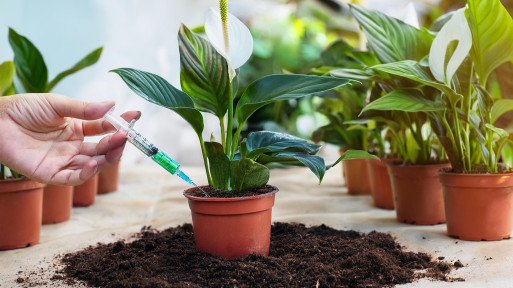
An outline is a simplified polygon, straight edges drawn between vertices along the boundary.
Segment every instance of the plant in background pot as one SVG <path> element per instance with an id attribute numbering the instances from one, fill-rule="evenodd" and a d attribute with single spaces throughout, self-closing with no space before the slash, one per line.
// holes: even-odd
<path id="1" fill-rule="evenodd" d="M 43 184 L 28 179 L 0 163 L 0 250 L 19 248 L 26 247 L 39 243 L 42 211 Z M 0 64 L 0 96 L 14 95 L 14 91 L 13 80 L 15 72 L 15 64 L 11 61 L 7 61 Z"/>
<path id="2" fill-rule="evenodd" d="M 489 76 L 497 67 L 513 58 L 513 21 L 499 0 L 485 0 L 481 1 L 469 0 L 466 7 L 455 12 L 437 34 L 430 48 L 429 59 L 421 62 L 408 60 L 374 66 L 375 70 L 407 78 L 423 85 L 432 87 L 441 92 L 441 98 L 434 101 L 425 97 L 409 99 L 412 105 L 422 104 L 434 107 L 435 111 L 428 113 L 433 128 L 445 149 L 453 169 L 440 171 L 440 179 L 444 192 L 448 235 L 467 240 L 498 240 L 510 237 L 513 224 L 513 175 L 499 162 L 502 150 L 510 134 L 504 130 L 493 125 L 501 114 L 513 109 L 509 101 L 494 98 L 490 95 Z"/>
<path id="3" fill-rule="evenodd" d="M 185 191 L 192 213 L 196 245 L 199 250 L 227 258 L 234 258 L 252 253 L 266 255 L 269 249 L 271 218 L 271 212 L 277 187 L 267 185 L 270 172 L 266 164 L 277 163 L 285 165 L 307 166 L 321 181 L 327 168 L 322 158 L 314 155 L 321 147 L 287 134 L 265 131 L 253 132 L 241 139 L 240 134 L 250 115 L 264 105 L 281 100 L 295 99 L 349 84 L 350 80 L 306 75 L 269 75 L 255 81 L 246 88 L 234 109 L 234 98 L 237 88 L 238 69 L 252 54 L 252 37 L 245 25 L 227 11 L 227 1 L 220 1 L 221 14 L 212 9 L 208 11 L 205 29 L 208 41 L 181 25 L 178 35 L 181 69 L 182 92 L 157 75 L 129 68 L 113 69 L 136 94 L 151 102 L 167 108 L 177 113 L 191 125 L 199 139 L 209 186 L 201 187 L 211 197 L 205 197 L 201 190 L 194 188 Z M 212 136 L 210 141 L 203 141 L 203 118 L 201 112 L 210 113 L 218 117 L 221 131 L 219 143 Z M 339 160 L 372 156 L 364 151 L 347 151 Z M 235 121 L 239 125 L 234 129 Z"/>
<path id="4" fill-rule="evenodd" d="M 9 42 L 14 53 L 14 62 L 16 69 L 16 74 L 15 89 L 17 93 L 48 93 L 62 80 L 68 76 L 94 64 L 99 60 L 102 52 L 102 47 L 96 49 L 87 55 L 72 67 L 60 73 L 52 80 L 48 82 L 48 69 L 41 53 L 33 43 L 25 37 L 17 33 L 14 29 L 9 28 Z M 73 198 L 73 186 L 50 185 L 44 187 L 43 200 L 43 213 L 42 220 L 43 224 L 48 224 L 66 221 L 70 218 Z M 79 189 L 83 193 L 96 194 L 96 188 L 89 190 Z M 88 181 L 94 182 L 94 179 Z M 89 201 L 89 205 L 93 203 Z"/>
<path id="5" fill-rule="evenodd" d="M 367 96 L 373 88 L 373 82 L 366 81 L 359 85 L 354 85 L 331 90 L 318 95 L 321 100 L 316 110 L 326 116 L 329 123 L 315 130 L 311 139 L 316 142 L 322 141 L 339 146 L 341 154 L 348 149 L 354 149 L 366 151 L 380 151 L 384 149 L 381 141 L 373 141 L 380 136 L 375 121 L 361 121 L 355 122 L 365 105 Z M 372 52 L 358 51 L 341 39 L 339 39 L 326 48 L 321 54 L 321 62 L 323 66 L 313 72 L 323 74 L 332 67 L 337 66 L 349 69 L 358 69 L 366 65 L 373 65 L 379 63 Z M 342 171 L 349 194 L 371 194 L 371 181 L 368 171 L 367 159 L 352 159 L 342 163 L 343 167 Z"/>
<path id="6" fill-rule="evenodd" d="M 441 186 L 438 180 L 438 169 L 448 167 L 443 148 L 435 133 L 429 120 L 429 114 L 439 109 L 420 101 L 412 103 L 413 99 L 427 99 L 432 102 L 440 101 L 441 93 L 432 87 L 421 85 L 417 82 L 381 71 L 372 69 L 380 65 L 364 69 L 362 74 L 377 82 L 382 92 L 366 106 L 363 111 L 377 110 L 386 122 L 393 135 L 401 159 L 394 160 L 370 161 L 373 176 L 385 183 L 375 188 L 374 199 L 377 206 L 391 209 L 395 207 L 398 221 L 419 224 L 436 224 L 445 222 L 445 216 Z M 427 56 L 434 36 L 430 33 L 376 11 L 369 10 L 355 5 L 351 7 L 352 13 L 368 36 L 370 46 L 382 63 L 391 63 L 404 60 L 420 60 Z M 333 74 L 348 73 L 343 70 L 335 70 Z M 403 162 L 398 164 L 393 162 Z"/>

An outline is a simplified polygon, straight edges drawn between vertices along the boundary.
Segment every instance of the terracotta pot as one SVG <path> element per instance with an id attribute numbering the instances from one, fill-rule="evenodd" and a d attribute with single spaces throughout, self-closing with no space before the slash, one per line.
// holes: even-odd
<path id="1" fill-rule="evenodd" d="M 120 161 L 117 162 L 112 164 L 104 168 L 98 175 L 98 189 L 97 194 L 104 194 L 118 190 L 119 169 L 119 165 Z"/>
<path id="2" fill-rule="evenodd" d="M 274 204 L 275 195 L 278 191 L 277 187 L 273 192 L 256 196 L 235 198 L 204 198 L 191 196 L 187 194 L 192 189 L 185 190 L 184 194 L 188 199 L 189 206 L 191 210 L 196 245 L 199 250 L 218 256 L 229 259 L 240 257 L 251 254 L 268 255 L 270 242 L 271 220 L 272 208 Z"/>
<path id="3" fill-rule="evenodd" d="M 43 195 L 43 209 L 42 224 L 51 224 L 58 223 L 66 221 L 70 219 L 73 200 L 73 186 L 52 185 L 50 184 L 44 188 Z"/>
<path id="4" fill-rule="evenodd" d="M 443 168 L 449 168 L 450 164 L 446 163 L 442 164 L 422 165 L 394 165 L 392 162 L 388 167 L 397 219 L 400 222 L 422 225 L 431 225 L 445 223 L 445 213 L 442 188 L 438 176 L 438 171 Z"/>
<path id="5" fill-rule="evenodd" d="M 0 250 L 28 247 L 39 243 L 42 216 L 43 184 L 37 182 L 29 179 L 21 178 L 22 179 L 6 180 L 0 180 Z"/>
<path id="6" fill-rule="evenodd" d="M 82 184 L 74 187 L 73 198 L 73 207 L 80 207 L 89 206 L 94 204 L 98 186 L 98 174 L 94 174 L 96 175 Z"/>
<path id="7" fill-rule="evenodd" d="M 513 227 L 513 174 L 469 174 L 449 173 L 441 171 L 439 176 L 443 188 L 447 225 L 447 229 L 449 236 L 457 237 L 464 240 L 472 240 L 476 241 L 485 240 L 499 240 L 509 238 Z"/>
<path id="8" fill-rule="evenodd" d="M 356 195 L 361 194 L 370 194 L 370 189 L 369 176 L 367 164 L 367 159 L 353 159 L 342 161 L 343 175 L 345 180 L 345 184 L 348 190 L 348 194 Z"/>
<path id="9" fill-rule="evenodd" d="M 368 163 L 369 167 L 369 174 L 371 181 L 370 180 L 371 194 L 374 202 L 374 206 L 385 209 L 394 209 L 394 204 L 392 191 L 391 186 L 390 179 L 387 168 L 387 164 L 393 162 L 400 161 L 397 159 L 382 158 L 379 160 L 373 159 L 369 159 Z"/>

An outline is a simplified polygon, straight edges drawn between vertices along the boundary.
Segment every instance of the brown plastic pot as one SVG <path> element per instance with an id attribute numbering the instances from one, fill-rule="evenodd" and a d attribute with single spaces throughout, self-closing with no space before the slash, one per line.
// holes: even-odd
<path id="1" fill-rule="evenodd" d="M 229 259 L 245 256 L 251 254 L 268 255 L 270 242 L 271 220 L 272 208 L 274 204 L 275 194 L 279 191 L 275 187 L 274 191 L 261 195 L 249 197 L 229 198 L 205 198 L 188 195 L 188 191 L 196 188 L 189 189 L 184 192 L 184 196 L 188 198 L 188 201 L 192 214 L 193 227 L 195 236 L 195 242 L 198 250 Z"/>
<path id="2" fill-rule="evenodd" d="M 69 186 L 55 185 L 49 184 L 44 188 L 43 195 L 43 205 L 42 224 L 53 224 L 62 222 L 66 221 L 70 219 L 73 200 L 73 186 Z"/>
<path id="3" fill-rule="evenodd" d="M 425 165 L 395 165 L 391 162 L 388 167 L 397 219 L 400 222 L 422 225 L 432 225 L 446 222 L 442 188 L 439 180 L 438 173 L 440 169 L 450 167 L 450 163 Z"/>
<path id="4" fill-rule="evenodd" d="M 82 207 L 89 206 L 94 204 L 97 192 L 98 184 L 98 174 L 95 174 L 93 177 L 82 184 L 74 187 L 73 198 L 73 207 Z"/>
<path id="5" fill-rule="evenodd" d="M 118 187 L 119 171 L 119 167 L 120 161 L 116 162 L 104 168 L 98 175 L 98 187 L 97 194 L 104 194 L 112 192 L 117 191 Z"/>
<path id="6" fill-rule="evenodd" d="M 379 160 L 373 159 L 369 159 L 368 161 L 370 181 L 371 193 L 373 200 L 374 206 L 384 209 L 394 209 L 394 204 L 392 191 L 391 186 L 390 179 L 387 168 L 387 164 L 398 161 L 400 160 L 396 159 L 382 158 Z"/>
<path id="7" fill-rule="evenodd" d="M 31 246 L 39 243 L 42 216 L 43 184 L 37 182 L 29 179 L 22 178 L 11 180 L 0 180 L 0 250 L 4 250 Z"/>
<path id="8" fill-rule="evenodd" d="M 470 174 L 448 173 L 441 170 L 439 176 L 443 188 L 447 225 L 447 231 L 449 236 L 456 237 L 463 240 L 471 240 L 475 241 L 486 240 L 502 240 L 510 237 L 513 226 L 513 174 Z"/>
<path id="9" fill-rule="evenodd" d="M 367 159 L 353 159 L 342 161 L 343 175 L 345 180 L 345 184 L 348 190 L 348 194 L 354 195 L 363 194 L 370 194 L 370 186 L 369 175 L 368 170 Z"/>

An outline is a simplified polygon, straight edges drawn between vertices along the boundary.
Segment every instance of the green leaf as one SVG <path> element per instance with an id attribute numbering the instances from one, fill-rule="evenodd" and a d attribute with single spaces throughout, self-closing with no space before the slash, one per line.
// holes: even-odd
<path id="1" fill-rule="evenodd" d="M 204 127 L 203 118 L 200 111 L 194 108 L 194 104 L 191 98 L 185 93 L 175 88 L 160 76 L 147 72 L 129 68 L 120 68 L 110 71 L 118 74 L 120 76 L 130 89 L 143 98 L 150 102 L 167 108 L 174 111 L 190 124 L 197 134 L 201 135 Z"/>
<path id="2" fill-rule="evenodd" d="M 72 67 L 60 73 L 52 80 L 50 82 L 46 88 L 46 92 L 50 92 L 61 80 L 70 75 L 75 73 L 96 63 L 99 59 L 103 51 L 103 47 L 99 47 L 88 54 Z"/>
<path id="3" fill-rule="evenodd" d="M 224 148 L 220 143 L 214 142 L 205 142 L 205 146 L 209 162 L 209 168 L 213 181 L 213 185 L 215 189 L 219 189 L 224 191 L 228 191 L 229 186 L 230 174 L 230 161 L 224 152 Z"/>
<path id="4" fill-rule="evenodd" d="M 257 160 L 260 164 L 279 163 L 289 166 L 305 166 L 309 168 L 317 177 L 319 179 L 319 183 L 321 182 L 324 176 L 326 170 L 325 163 L 323 158 L 318 156 L 305 154 L 300 152 L 281 152 L 268 155 L 263 153 Z"/>
<path id="5" fill-rule="evenodd" d="M 428 30 L 420 30 L 397 19 L 386 15 L 380 12 L 372 10 L 356 5 L 350 5 L 352 14 L 366 34 L 370 46 L 382 63 L 387 63 L 405 60 L 414 60 L 419 61 L 428 54 L 434 36 Z"/>
<path id="6" fill-rule="evenodd" d="M 366 80 L 373 80 L 373 78 L 378 76 L 380 75 L 371 69 L 360 69 L 340 68 L 342 69 L 337 69 L 329 71 L 330 75 L 335 77 L 346 78 L 365 81 Z"/>
<path id="7" fill-rule="evenodd" d="M 413 94 L 409 93 L 404 90 L 396 89 L 366 105 L 362 111 L 362 113 L 369 110 L 395 111 L 414 112 L 427 112 L 441 110 L 445 108 L 436 107 L 434 102 L 428 100 Z"/>
<path id="8" fill-rule="evenodd" d="M 357 60 L 353 59 L 350 55 L 353 49 L 350 45 L 343 40 L 339 39 L 330 44 L 325 50 L 321 52 L 320 58 L 322 65 L 327 66 L 349 67 L 356 66 L 360 64 Z"/>
<path id="9" fill-rule="evenodd" d="M 479 76 L 479 83 L 485 86 L 486 82 L 490 73 L 497 67 L 513 58 L 513 21 L 511 17 L 499 0 L 468 0 L 469 14 L 469 23 L 472 34 L 473 45 L 471 51 L 471 56 L 475 65 L 477 73 Z"/>
<path id="10" fill-rule="evenodd" d="M 238 102 L 235 114 L 239 125 L 243 125 L 250 116 L 259 108 L 267 104 L 281 100 L 296 99 L 342 86 L 346 85 L 352 82 L 351 80 L 328 77 L 293 74 L 280 74 L 276 75 L 270 75 L 260 78 L 249 85 L 246 89 Z"/>
<path id="11" fill-rule="evenodd" d="M 417 163 L 418 155 L 419 155 L 420 147 L 415 138 L 413 135 L 412 131 L 409 129 L 407 129 L 405 134 L 406 138 L 405 140 L 406 148 L 406 153 L 408 157 L 408 159 L 403 159 L 406 163 L 409 159 L 409 162 L 413 163 Z"/>
<path id="12" fill-rule="evenodd" d="M 181 24 L 178 38 L 180 57 L 181 72 L 180 74 L 181 86 L 184 92 L 191 96 L 195 103 L 198 109 L 215 114 L 219 117 L 223 117 L 226 113 L 228 109 L 230 93 L 230 82 L 228 70 L 228 65 L 224 57 L 206 40 L 192 32 L 185 26 L 185 25 Z"/>
<path id="13" fill-rule="evenodd" d="M 309 142 L 303 139 L 287 134 L 268 131 L 260 131 L 258 132 L 251 132 L 246 139 L 246 145 L 249 158 L 253 158 L 256 159 L 261 153 L 272 153 L 286 151 L 290 151 L 301 152 L 311 154 L 317 153 L 321 146 Z"/>
<path id="14" fill-rule="evenodd" d="M 349 160 L 354 159 L 374 159 L 379 160 L 379 158 L 378 157 L 367 152 L 362 150 L 348 150 L 343 153 L 341 157 L 340 157 L 332 164 L 326 167 L 326 171 L 327 170 L 338 164 L 341 161 Z"/>
<path id="15" fill-rule="evenodd" d="M 0 65 L 0 96 L 7 95 L 6 92 L 10 92 L 9 91 L 13 84 L 13 80 L 15 71 L 15 67 L 13 62 L 11 61 L 6 61 L 1 64 Z"/>
<path id="16" fill-rule="evenodd" d="M 491 109 L 491 116 L 492 124 L 501 116 L 505 113 L 513 110 L 513 99 L 499 99 L 494 102 Z"/>
<path id="17" fill-rule="evenodd" d="M 22 83 L 26 91 L 27 92 L 32 93 L 45 92 L 48 79 L 48 74 L 47 67 L 40 52 L 30 40 L 19 34 L 11 28 L 9 28 L 9 42 L 14 54 L 14 61 L 16 69 L 16 72 Z"/>
<path id="18" fill-rule="evenodd" d="M 230 182 L 231 190 L 238 192 L 243 192 L 266 184 L 269 180 L 269 169 L 263 165 L 255 162 L 250 159 L 245 158 L 243 159 L 231 161 L 231 171 Z"/>
<path id="19" fill-rule="evenodd" d="M 509 134 L 507 131 L 501 128 L 496 127 L 491 124 L 487 123 L 486 122 L 485 127 L 488 129 L 492 131 L 500 137 L 498 138 L 504 139 L 508 138 Z"/>

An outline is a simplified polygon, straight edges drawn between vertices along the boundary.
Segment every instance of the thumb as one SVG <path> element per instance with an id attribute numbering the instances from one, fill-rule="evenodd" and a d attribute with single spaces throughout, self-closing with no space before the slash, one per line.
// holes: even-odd
<path id="1" fill-rule="evenodd" d="M 110 109 L 115 105 L 115 101 L 95 102 L 85 102 L 67 97 L 62 95 L 53 94 L 46 97 L 48 101 L 59 115 L 63 117 L 69 117 L 81 119 L 86 120 L 93 120 L 101 118 Z"/>

